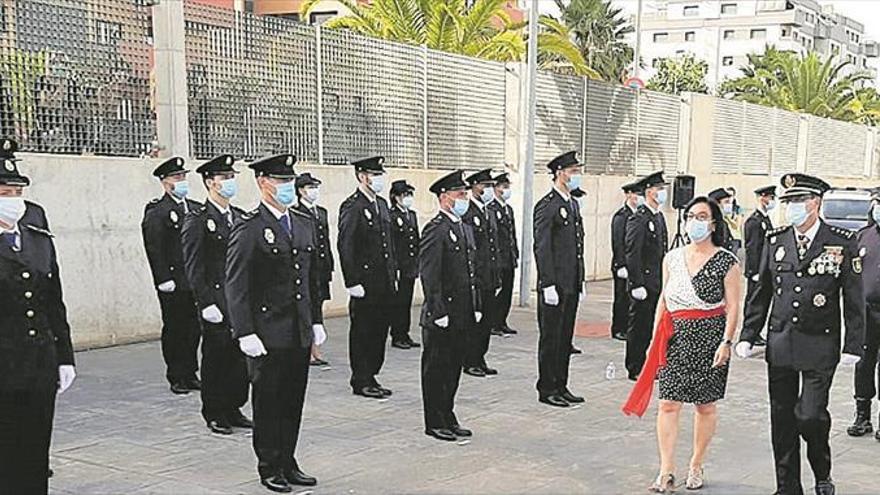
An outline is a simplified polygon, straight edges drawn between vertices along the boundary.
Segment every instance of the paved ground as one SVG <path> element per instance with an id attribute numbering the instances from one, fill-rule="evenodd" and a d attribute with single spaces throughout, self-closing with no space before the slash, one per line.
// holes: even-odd
<path id="1" fill-rule="evenodd" d="M 312 371 L 298 457 L 303 468 L 320 479 L 315 493 L 573 493 L 618 494 L 643 493 L 657 470 L 653 419 L 627 419 L 617 412 L 631 384 L 619 373 L 616 380 L 607 382 L 603 373 L 610 360 L 622 368 L 622 344 L 606 337 L 610 286 L 595 283 L 581 309 L 577 343 L 586 353 L 572 358 L 572 390 L 589 398 L 584 407 L 561 410 L 537 404 L 535 389 L 537 331 L 533 312 L 516 310 L 511 322 L 522 331 L 516 338 L 492 338 L 489 360 L 502 374 L 489 380 L 464 377 L 456 410 L 462 423 L 476 432 L 468 444 L 449 444 L 430 439 L 422 433 L 419 375 L 419 352 L 389 349 L 381 381 L 396 392 L 391 400 L 378 402 L 352 396 L 347 384 L 346 319 L 328 321 L 329 340 L 324 353 L 333 363 L 332 369 Z M 56 475 L 52 482 L 53 494 L 112 494 L 269 493 L 258 486 L 249 435 L 222 437 L 209 434 L 200 417 L 198 395 L 174 396 L 166 389 L 157 342 L 78 353 L 79 381 L 59 402 L 52 459 Z M 773 491 L 765 373 L 762 361 L 734 361 L 727 400 L 720 407 L 721 421 L 706 468 L 708 484 L 706 494 L 765 494 Z M 841 369 L 832 393 L 834 473 L 840 493 L 880 493 L 880 444 L 872 439 L 849 439 L 844 431 L 851 417 L 851 369 Z M 692 409 L 683 416 L 678 475 L 686 474 Z M 809 489 L 813 482 L 809 469 L 804 467 L 804 484 Z"/>

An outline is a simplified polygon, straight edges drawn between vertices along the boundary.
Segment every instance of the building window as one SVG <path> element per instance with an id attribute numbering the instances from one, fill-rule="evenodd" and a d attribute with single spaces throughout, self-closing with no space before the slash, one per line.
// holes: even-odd
<path id="1" fill-rule="evenodd" d="M 658 58 L 654 58 L 651 62 L 651 66 L 654 68 L 657 68 L 660 64 L 662 59 Z"/>
<path id="2" fill-rule="evenodd" d="M 122 25 L 118 23 L 104 21 L 96 21 L 97 39 L 98 43 L 102 45 L 116 45 L 122 36 Z"/>
<path id="3" fill-rule="evenodd" d="M 781 29 L 781 38 L 787 38 L 791 37 L 792 31 L 791 27 L 789 26 L 782 26 Z"/>
<path id="4" fill-rule="evenodd" d="M 726 56 L 722 58 L 722 65 L 725 66 L 733 66 L 734 62 L 734 57 L 732 56 Z"/>
<path id="5" fill-rule="evenodd" d="M 662 32 L 664 33 L 654 33 L 653 35 L 653 39 L 654 43 L 667 42 L 669 37 L 668 33 Z"/>
<path id="6" fill-rule="evenodd" d="M 699 6 L 697 5 L 689 5 L 684 7 L 683 11 L 683 15 L 686 17 L 695 17 L 699 15 Z"/>
<path id="7" fill-rule="evenodd" d="M 723 39 L 726 40 L 733 40 L 735 37 L 735 31 L 733 30 L 727 30 L 723 31 Z"/>
<path id="8" fill-rule="evenodd" d="M 721 5 L 721 14 L 724 15 L 735 15 L 737 12 L 737 4 L 735 3 L 727 3 Z"/>
<path id="9" fill-rule="evenodd" d="M 689 32 L 685 32 L 685 41 L 690 42 L 694 42 L 696 38 L 695 33 L 694 31 L 687 31 Z"/>
<path id="10" fill-rule="evenodd" d="M 830 47 L 831 47 L 831 53 L 836 56 L 837 55 L 839 55 L 840 51 L 840 46 L 833 43 L 832 43 Z"/>
<path id="11" fill-rule="evenodd" d="M 334 11 L 329 12 L 319 12 L 311 13 L 309 17 L 310 24 L 315 25 L 321 25 L 338 15 L 338 12 Z"/>
<path id="12" fill-rule="evenodd" d="M 799 38 L 799 33 L 797 31 L 793 31 L 793 40 L 797 41 Z"/>
<path id="13" fill-rule="evenodd" d="M 767 30 L 765 29 L 752 29 L 750 32 L 750 39 L 766 39 L 767 35 Z"/>
<path id="14" fill-rule="evenodd" d="M 244 11 L 248 13 L 253 13 L 254 11 L 254 0 L 245 0 L 244 3 Z"/>

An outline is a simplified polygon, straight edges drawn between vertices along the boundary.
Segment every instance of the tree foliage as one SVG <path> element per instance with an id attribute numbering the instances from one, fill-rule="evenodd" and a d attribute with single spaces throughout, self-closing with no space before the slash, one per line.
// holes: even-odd
<path id="1" fill-rule="evenodd" d="M 611 0 L 554 0 L 560 12 L 560 22 L 567 27 L 573 37 L 574 42 L 585 61 L 586 65 L 595 71 L 606 81 L 619 82 L 627 78 L 633 59 L 633 50 L 623 38 L 635 30 L 623 14 L 622 9 L 612 6 Z"/>
<path id="2" fill-rule="evenodd" d="M 683 92 L 707 93 L 706 77 L 708 70 L 708 65 L 705 61 L 696 59 L 693 55 L 688 54 L 678 57 L 661 59 L 659 65 L 657 73 L 648 81 L 647 88 L 653 90 L 676 94 Z"/>

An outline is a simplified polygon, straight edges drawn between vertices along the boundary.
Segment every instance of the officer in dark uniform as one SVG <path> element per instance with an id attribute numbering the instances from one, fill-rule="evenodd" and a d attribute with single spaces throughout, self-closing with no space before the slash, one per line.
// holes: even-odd
<path id="1" fill-rule="evenodd" d="M 390 197 L 391 201 L 390 213 L 392 226 L 392 238 L 399 274 L 399 288 L 394 311 L 392 315 L 391 328 L 392 346 L 401 349 L 407 349 L 420 347 L 419 343 L 414 342 L 409 335 L 411 320 L 411 311 L 415 281 L 418 276 L 419 264 L 419 248 L 420 238 L 417 215 L 413 208 L 415 188 L 402 179 L 392 182 Z"/>
<path id="2" fill-rule="evenodd" d="M 719 188 L 708 193 L 708 197 L 714 200 L 718 203 L 722 210 L 723 215 L 725 219 L 729 218 L 733 211 L 733 195 L 725 188 Z M 727 222 L 723 222 L 715 228 L 720 229 L 722 242 L 720 246 L 734 253 L 735 253 L 734 239 Z"/>
<path id="3" fill-rule="evenodd" d="M 350 295 L 349 312 L 351 322 L 349 334 L 349 354 L 352 374 L 350 384 L 355 395 L 379 399 L 391 396 L 391 390 L 381 386 L 376 379 L 384 363 L 385 351 L 397 289 L 397 268 L 392 239 L 391 218 L 387 201 L 378 195 L 384 189 L 386 176 L 383 157 L 373 157 L 352 162 L 359 184 L 358 189 L 341 204 L 339 213 L 337 246 L 346 289 Z"/>
<path id="4" fill-rule="evenodd" d="M 872 199 L 871 222 L 858 233 L 859 256 L 862 260 L 863 272 L 862 276 L 864 292 L 866 315 L 865 353 L 863 359 L 856 365 L 855 384 L 856 417 L 853 425 L 846 430 L 850 436 L 861 437 L 874 431 L 871 421 L 871 403 L 877 394 L 877 387 L 880 382 L 880 369 L 878 369 L 878 349 L 880 349 L 880 193 L 875 192 Z M 880 429 L 873 436 L 880 441 Z"/>
<path id="5" fill-rule="evenodd" d="M 201 208 L 201 204 L 185 198 L 189 192 L 189 184 L 186 179 L 186 171 L 183 158 L 171 158 L 157 167 L 152 174 L 162 183 L 164 195 L 147 204 L 141 226 L 146 252 L 160 304 L 163 323 L 161 338 L 162 353 L 167 367 L 166 375 L 173 393 L 183 394 L 200 389 L 200 383 L 195 374 L 198 368 L 197 355 L 200 333 L 199 319 L 195 301 L 185 273 L 181 242 L 181 231 L 186 214 Z"/>
<path id="6" fill-rule="evenodd" d="M 465 361 L 464 373 L 477 377 L 484 377 L 488 375 L 496 375 L 498 371 L 488 366 L 485 359 L 490 341 L 490 331 L 493 326 L 491 319 L 496 313 L 496 298 L 501 288 L 501 279 L 498 269 L 498 231 L 496 218 L 487 207 L 494 199 L 494 181 L 491 175 L 491 169 L 485 169 L 467 177 L 466 181 L 471 188 L 470 205 L 462 220 L 465 224 L 470 226 L 474 234 L 476 249 L 477 288 L 480 292 L 483 311 L 476 316 L 477 324 L 473 330 L 467 333 L 468 340 Z"/>
<path id="7" fill-rule="evenodd" d="M 585 274 L 583 256 L 584 236 L 579 205 L 571 196 L 571 191 L 580 187 L 582 168 L 576 152 L 572 151 L 557 157 L 547 164 L 553 179 L 553 188 L 534 207 L 534 254 L 537 266 L 539 295 L 538 318 L 540 336 L 538 353 L 539 377 L 536 385 L 540 402 L 557 407 L 568 407 L 571 403 L 583 403 L 585 398 L 574 395 L 568 388 L 568 371 L 577 309 L 584 282 Z"/>
<path id="8" fill-rule="evenodd" d="M 744 223 L 744 237 L 746 257 L 747 297 L 754 290 L 758 277 L 761 256 L 766 233 L 774 228 L 768 212 L 775 208 L 776 186 L 771 185 L 755 190 L 757 205 L 755 210 Z M 767 344 L 764 338 L 759 335 L 756 339 L 755 346 L 763 346 Z"/>
<path id="9" fill-rule="evenodd" d="M 301 471 L 294 455 L 299 434 L 308 375 L 310 348 L 313 343 L 320 344 L 326 337 L 322 320 L 320 297 L 313 297 L 312 292 L 317 275 L 318 257 L 312 218 L 290 207 L 296 201 L 293 164 L 296 158 L 291 155 L 283 154 L 253 162 L 250 166 L 255 172 L 262 202 L 257 209 L 245 214 L 233 228 L 227 254 L 225 291 L 230 323 L 240 348 L 248 358 L 247 364 L 252 386 L 254 422 L 253 446 L 258 459 L 258 471 L 263 485 L 275 492 L 291 492 L 291 485 L 313 486 L 317 481 Z"/>
<path id="10" fill-rule="evenodd" d="M 456 171 L 436 181 L 429 189 L 438 197 L 440 212 L 425 226 L 420 243 L 420 272 L 424 297 L 420 319 L 424 347 L 421 362 L 421 382 L 426 434 L 441 440 L 450 441 L 472 436 L 472 432 L 460 426 L 454 411 L 455 399 L 464 362 L 467 332 L 471 332 L 476 324 L 476 315 L 480 310 L 480 295 L 476 285 L 476 249 L 472 229 L 460 219 L 468 211 L 467 185 L 464 180 L 462 171 Z"/>
<path id="11" fill-rule="evenodd" d="M 665 219 L 661 209 L 668 199 L 667 184 L 661 172 L 656 172 L 642 179 L 638 187 L 646 201 L 626 223 L 625 250 L 628 286 L 631 301 L 625 360 L 629 379 L 636 380 L 641 372 L 653 334 L 655 313 L 662 287 L 662 262 L 668 247 L 668 233 Z"/>
<path id="12" fill-rule="evenodd" d="M 314 297 L 319 298 L 321 302 L 331 300 L 331 292 L 330 285 L 335 267 L 330 241 L 329 232 L 328 210 L 318 204 L 320 191 L 321 181 L 307 172 L 297 176 L 295 183 L 298 199 L 294 208 L 303 213 L 311 216 L 314 222 L 316 237 L 316 248 L 318 252 L 317 276 L 313 290 Z M 319 347 L 313 344 L 310 365 L 315 366 L 326 366 L 330 363 L 321 357 Z"/>
<path id="13" fill-rule="evenodd" d="M 611 235 L 613 287 L 614 288 L 612 312 L 611 335 L 614 339 L 625 341 L 627 337 L 627 332 L 630 304 L 630 296 L 627 288 L 626 245 L 625 241 L 626 233 L 626 224 L 629 218 L 634 215 L 638 207 L 638 197 L 639 181 L 621 186 L 625 197 L 625 203 L 612 215 L 611 228 Z"/>
<path id="14" fill-rule="evenodd" d="M 248 382 L 245 360 L 231 334 L 224 288 L 227 245 L 233 224 L 242 218 L 243 210 L 230 204 L 238 189 L 233 166 L 235 159 L 230 155 L 220 155 L 200 166 L 196 171 L 200 175 L 207 190 L 207 200 L 205 205 L 189 213 L 184 220 L 181 239 L 185 271 L 196 298 L 202 329 L 202 387 L 201 391 L 202 413 L 208 427 L 214 433 L 226 435 L 234 433 L 232 427 L 251 428 L 253 423 L 239 410 L 247 402 Z"/>
<path id="15" fill-rule="evenodd" d="M 514 212 L 509 203 L 511 196 L 511 182 L 507 173 L 502 173 L 494 177 L 495 187 L 494 186 L 495 200 L 489 203 L 487 207 L 491 214 L 495 215 L 498 232 L 497 252 L 498 270 L 501 280 L 501 290 L 495 302 L 495 315 L 491 316 L 494 326 L 490 332 L 494 335 L 508 335 L 517 334 L 517 330 L 511 328 L 507 322 L 512 304 L 514 274 L 518 264 L 519 254 Z"/>
<path id="16" fill-rule="evenodd" d="M 571 198 L 577 202 L 579 206 L 579 211 L 585 211 L 587 198 L 587 193 L 580 188 L 576 188 L 572 190 L 571 189 L 570 194 Z M 572 344 L 570 354 L 581 354 L 584 352 L 582 350 L 574 345 L 574 341 Z M 580 225 L 581 230 L 583 227 L 582 222 L 583 224 L 582 216 L 580 216 L 577 221 Z M 583 297 L 582 293 L 580 299 L 582 301 Z"/>
<path id="17" fill-rule="evenodd" d="M 22 199 L 23 189 L 30 185 L 30 180 L 19 173 L 14 155 L 18 144 L 6 138 L 0 148 L 0 291 L 3 307 L 0 315 L 0 448 L 0 494 L 44 494 L 48 492 L 49 453 L 56 395 L 68 389 L 75 378 L 74 358 L 53 238 L 43 208 L 36 204 Z"/>
<path id="18" fill-rule="evenodd" d="M 829 442 L 831 418 L 827 408 L 830 388 L 838 362 L 851 365 L 857 363 L 864 352 L 865 312 L 861 272 L 862 264 L 855 234 L 851 231 L 827 225 L 819 217 L 822 195 L 831 187 L 819 178 L 797 173 L 783 176 L 782 183 L 787 189 L 779 198 L 786 203 L 786 216 L 790 225 L 767 232 L 755 290 L 746 302 L 741 340 L 736 350 L 740 357 L 752 356 L 754 343 L 769 318 L 766 356 L 768 367 L 772 441 L 776 467 L 777 494 L 803 494 L 800 472 L 800 436 L 807 442 L 808 456 L 815 478 L 817 495 L 832 495 L 835 490 L 831 477 L 831 452 Z M 841 308 L 847 329 L 841 358 Z"/>

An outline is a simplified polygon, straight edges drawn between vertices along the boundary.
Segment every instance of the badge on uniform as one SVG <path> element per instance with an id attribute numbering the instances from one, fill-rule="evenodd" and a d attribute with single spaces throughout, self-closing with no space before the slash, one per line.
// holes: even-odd
<path id="1" fill-rule="evenodd" d="M 453 242 L 457 242 L 457 237 L 451 229 L 449 232 L 449 236 L 452 241 Z"/>
<path id="2" fill-rule="evenodd" d="M 496 214 L 497 219 L 500 220 L 501 220 L 502 216 L 502 213 L 499 211 L 497 211 Z"/>
<path id="3" fill-rule="evenodd" d="M 566 219 L 568 215 L 568 212 L 565 207 L 561 207 L 559 211 L 560 212 L 560 216 L 564 219 Z"/>
<path id="4" fill-rule="evenodd" d="M 364 209 L 364 214 L 367 220 L 371 220 L 372 219 L 372 215 L 369 209 Z"/>
<path id="5" fill-rule="evenodd" d="M 271 228 L 266 228 L 264 231 L 264 237 L 267 243 L 270 244 L 274 244 L 275 242 L 275 235 Z"/>
<path id="6" fill-rule="evenodd" d="M 403 225 L 403 219 L 399 217 L 397 219 L 397 224 L 402 227 Z"/>
<path id="7" fill-rule="evenodd" d="M 769 241 L 771 245 L 775 245 L 777 240 L 776 236 L 771 236 L 769 240 Z"/>
<path id="8" fill-rule="evenodd" d="M 212 233 L 216 231 L 216 224 L 214 220 L 209 218 L 208 220 L 207 218 L 206 224 L 208 231 Z"/>
<path id="9" fill-rule="evenodd" d="M 655 226 L 653 222 L 654 221 L 649 221 L 648 226 L 649 230 L 652 232 L 656 231 L 655 230 Z"/>
<path id="10" fill-rule="evenodd" d="M 859 257 L 863 257 L 866 255 L 867 251 L 866 247 L 861 247 L 859 251 Z"/>
<path id="11" fill-rule="evenodd" d="M 786 253 L 785 250 L 784 246 L 779 246 L 776 251 L 775 254 L 775 260 L 778 261 L 782 261 L 784 258 Z"/>
<path id="12" fill-rule="evenodd" d="M 179 219 L 178 215 L 176 211 L 172 210 L 169 215 L 170 219 L 173 223 L 177 223 Z"/>
<path id="13" fill-rule="evenodd" d="M 815 307 L 823 307 L 826 303 L 827 302 L 826 297 L 822 294 L 816 294 L 813 299 L 813 303 Z"/>
<path id="14" fill-rule="evenodd" d="M 853 272 L 857 274 L 861 274 L 862 272 L 862 259 L 859 257 L 857 257 L 852 259 L 852 266 Z"/>
<path id="15" fill-rule="evenodd" d="M 474 217 L 473 222 L 474 220 L 474 224 L 476 227 L 480 227 L 481 222 L 479 217 Z"/>

